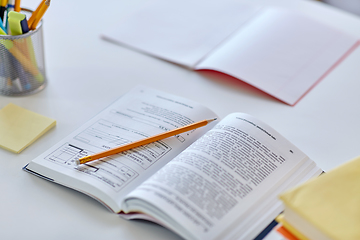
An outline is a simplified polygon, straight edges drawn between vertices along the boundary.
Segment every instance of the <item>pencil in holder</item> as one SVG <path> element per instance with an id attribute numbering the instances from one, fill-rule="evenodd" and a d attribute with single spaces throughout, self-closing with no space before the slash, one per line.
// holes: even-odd
<path id="1" fill-rule="evenodd" d="M 43 89 L 47 82 L 45 70 L 44 48 L 43 39 L 43 32 L 42 23 L 41 21 L 36 29 L 25 34 L 19 35 L 0 35 L 0 94 L 8 96 L 22 96 L 35 93 Z"/>

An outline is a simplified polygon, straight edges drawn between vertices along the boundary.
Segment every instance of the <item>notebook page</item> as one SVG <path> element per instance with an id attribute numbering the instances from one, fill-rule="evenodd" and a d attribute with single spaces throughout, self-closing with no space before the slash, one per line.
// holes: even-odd
<path id="1" fill-rule="evenodd" d="M 153 1 L 139 11 L 132 14 L 121 22 L 118 22 L 112 27 L 105 32 L 103 38 L 117 43 L 125 45 L 154 56 L 192 68 L 199 61 L 249 19 L 261 8 L 257 6 L 245 5 L 232 0 L 214 1 L 216 0 L 201 0 L 197 1 L 185 0 L 176 2 L 172 1 L 161 0 L 159 1 Z"/>
<path id="2" fill-rule="evenodd" d="M 236 77 L 291 105 L 295 103 L 348 53 L 357 42 L 356 37 L 348 35 L 334 28 L 327 26 L 298 13 L 283 9 L 271 9 L 264 10 L 242 28 L 213 52 L 196 67 L 196 69 L 210 69 L 219 71 Z"/>

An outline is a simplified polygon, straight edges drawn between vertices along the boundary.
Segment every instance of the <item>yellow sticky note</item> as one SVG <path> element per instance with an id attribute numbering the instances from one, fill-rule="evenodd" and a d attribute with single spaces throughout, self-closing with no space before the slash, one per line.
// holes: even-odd
<path id="1" fill-rule="evenodd" d="M 49 118 L 28 110 L 11 103 L 6 106 L 0 110 L 0 147 L 1 147 L 16 153 L 19 153 L 28 146 L 50 129 L 56 125 L 56 120 Z"/>

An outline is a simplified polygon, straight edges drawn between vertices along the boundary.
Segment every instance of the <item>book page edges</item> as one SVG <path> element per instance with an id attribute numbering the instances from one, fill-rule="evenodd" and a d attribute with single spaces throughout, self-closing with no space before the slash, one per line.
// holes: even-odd
<path id="1" fill-rule="evenodd" d="M 120 213 L 122 210 L 118 207 L 116 207 L 116 203 L 111 204 L 110 201 L 112 201 L 110 197 L 108 200 L 95 196 L 98 195 L 100 194 L 93 193 L 89 193 L 92 191 L 85 191 L 83 187 L 76 187 L 74 186 L 78 185 L 76 179 L 71 179 L 76 182 L 71 184 L 71 185 L 64 182 L 58 181 L 59 177 L 50 178 L 45 175 L 41 174 L 40 175 L 36 169 L 29 166 L 34 164 L 35 163 L 31 162 L 30 163 L 23 167 L 23 170 L 36 176 L 41 178 L 68 188 L 77 191 L 90 197 L 94 199 L 100 203 L 104 206 L 110 211 L 116 213 Z M 94 188 L 90 185 L 85 183 L 83 183 L 90 186 L 88 187 Z M 40 172 L 46 172 L 44 171 L 38 171 Z M 101 194 L 105 196 L 107 195 L 105 194 Z M 57 174 L 56 174 L 52 176 L 59 175 Z M 68 177 L 69 179 L 72 177 Z M 61 175 L 63 174 L 58 174 Z"/>
<path id="2" fill-rule="evenodd" d="M 282 224 L 285 228 L 287 230 L 297 238 L 301 240 L 310 240 L 300 232 L 290 224 L 284 219 L 284 215 L 282 214 L 280 214 L 277 218 L 276 216 L 276 221 Z"/>

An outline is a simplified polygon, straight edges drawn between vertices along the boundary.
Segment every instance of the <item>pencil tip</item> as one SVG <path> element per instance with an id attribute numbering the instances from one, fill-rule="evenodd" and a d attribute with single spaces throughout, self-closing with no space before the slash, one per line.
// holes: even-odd
<path id="1" fill-rule="evenodd" d="M 217 119 L 218 118 L 215 118 L 208 120 L 208 124 L 209 123 L 213 121 L 216 121 Z"/>

